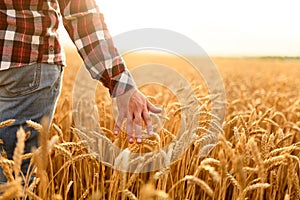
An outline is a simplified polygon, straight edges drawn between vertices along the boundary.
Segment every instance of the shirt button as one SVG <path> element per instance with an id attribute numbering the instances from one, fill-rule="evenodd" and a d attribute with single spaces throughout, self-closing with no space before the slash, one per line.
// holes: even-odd
<path id="1" fill-rule="evenodd" d="M 54 46 L 52 45 L 49 46 L 49 51 L 52 52 L 54 52 Z"/>

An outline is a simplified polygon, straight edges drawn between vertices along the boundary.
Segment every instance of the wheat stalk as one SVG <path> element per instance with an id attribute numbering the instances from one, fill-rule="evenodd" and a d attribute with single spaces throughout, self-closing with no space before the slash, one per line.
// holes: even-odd
<path id="1" fill-rule="evenodd" d="M 13 169 L 15 177 L 19 176 L 20 171 L 21 167 L 22 159 L 22 155 L 24 151 L 25 143 L 25 136 L 26 136 L 23 128 L 21 128 L 17 131 L 16 136 L 17 134 L 17 141 L 16 146 L 14 150 L 13 158 L 14 162 L 14 167 Z"/>
<path id="2" fill-rule="evenodd" d="M 14 119 L 10 119 L 2 122 L 0 122 L 0 128 L 11 126 L 16 120 Z"/>

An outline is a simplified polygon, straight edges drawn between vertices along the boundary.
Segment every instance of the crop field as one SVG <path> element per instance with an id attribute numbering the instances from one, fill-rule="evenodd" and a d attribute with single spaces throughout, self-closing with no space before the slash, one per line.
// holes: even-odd
<path id="1" fill-rule="evenodd" d="M 167 199 L 172 200 L 237 199 L 300 200 L 300 59 L 286 58 L 212 58 L 223 79 L 226 92 L 226 114 L 223 124 L 212 123 L 218 118 L 211 111 L 211 97 L 201 77 L 196 77 L 192 71 L 187 70 L 186 63 L 164 55 L 144 54 L 131 54 L 124 57 L 129 68 L 145 63 L 160 63 L 175 68 L 190 83 L 197 98 L 197 111 L 190 110 L 192 116 L 185 119 L 185 129 L 181 135 L 177 134 L 182 125 L 182 111 L 190 108 L 178 102 L 177 94 L 160 85 L 146 85 L 140 88 L 153 104 L 163 106 L 164 112 L 153 118 L 160 128 L 154 136 L 144 136 L 142 145 L 128 144 L 126 132 L 113 136 L 114 118 L 109 94 L 99 83 L 97 87 L 95 100 L 98 111 L 98 117 L 93 114 L 95 108 L 87 103 L 73 97 L 73 88 L 78 70 L 82 62 L 74 51 L 66 49 L 68 65 L 64 70 L 63 86 L 50 131 L 47 131 L 47 119 L 41 125 L 28 120 L 28 125 L 40 131 L 40 147 L 29 154 L 22 154 L 27 133 L 21 130 L 17 132 L 18 141 L 13 161 L 1 156 L 0 163 L 9 181 L 6 185 L 0 185 L 1 199 L 24 199 L 28 197 L 34 199 L 71 199 L 144 200 Z M 108 147 L 105 152 L 93 153 L 88 146 L 96 142 L 102 148 L 112 144 L 120 148 L 122 152 L 113 163 L 125 167 L 132 166 L 130 173 L 114 169 L 109 162 L 99 162 L 99 155 L 108 159 L 114 154 Z M 149 153 L 159 151 L 164 157 L 156 162 L 171 164 L 154 171 L 142 172 L 142 169 L 149 167 L 151 162 L 156 159 L 156 155 L 135 160 L 130 154 Z M 27 177 L 19 175 L 21 160 L 30 157 L 34 166 L 36 179 L 30 185 Z M 75 114 L 84 122 L 84 126 L 93 127 L 95 123 L 99 123 L 102 134 L 89 133 L 73 123 Z M 72 112 L 73 101 L 79 101 L 79 111 Z M 13 120 L 0 123 L 0 126 L 9 126 Z M 190 130 L 190 123 L 196 124 L 197 128 Z M 191 144 L 183 151 L 187 140 Z M 214 141 L 209 135 L 217 135 Z M 177 161 L 171 162 L 173 157 L 178 157 Z M 178 88 L 177 93 L 181 92 L 183 88 Z M 211 123 L 214 128 L 209 129 Z"/>

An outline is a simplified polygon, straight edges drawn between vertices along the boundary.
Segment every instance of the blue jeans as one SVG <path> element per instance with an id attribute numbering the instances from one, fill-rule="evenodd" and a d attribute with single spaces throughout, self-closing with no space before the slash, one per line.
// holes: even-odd
<path id="1" fill-rule="evenodd" d="M 8 159 L 12 159 L 15 146 L 17 141 L 16 134 L 17 130 L 22 126 L 24 128 L 25 132 L 30 131 L 31 133 L 30 137 L 26 140 L 24 153 L 29 153 L 33 148 L 38 146 L 38 132 L 30 127 L 26 126 L 26 120 L 31 120 L 40 123 L 41 119 L 45 116 L 52 120 L 54 111 L 61 87 L 62 67 L 55 65 L 40 63 L 18 68 L 16 68 L 0 71 L 0 122 L 10 119 L 16 119 L 15 123 L 9 127 L 0 128 L 0 138 L 3 142 L 0 146 L 0 151 L 4 150 L 6 152 Z M 29 166 L 30 160 L 28 159 L 22 162 L 21 170 L 25 176 Z M 0 166 L 0 184 L 6 182 L 6 179 Z"/>

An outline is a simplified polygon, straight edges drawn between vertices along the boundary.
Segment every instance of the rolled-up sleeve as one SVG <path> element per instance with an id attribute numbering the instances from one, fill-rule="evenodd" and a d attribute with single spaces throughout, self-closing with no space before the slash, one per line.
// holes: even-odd
<path id="1" fill-rule="evenodd" d="M 86 67 L 93 78 L 101 81 L 104 86 L 108 88 L 112 97 L 115 97 L 124 93 L 135 86 L 134 80 L 126 67 L 121 55 L 115 47 L 111 36 L 104 21 L 103 15 L 99 10 L 97 5 L 94 0 L 60 0 L 60 7 L 64 25 L 70 37 L 76 46 L 80 55 L 82 58 Z"/>

